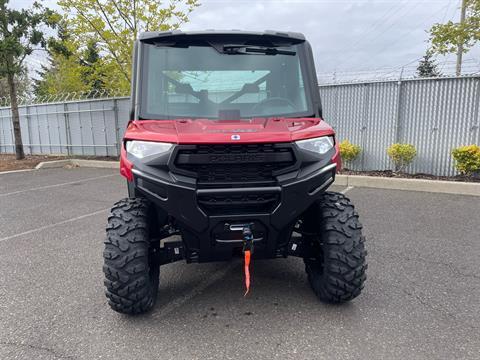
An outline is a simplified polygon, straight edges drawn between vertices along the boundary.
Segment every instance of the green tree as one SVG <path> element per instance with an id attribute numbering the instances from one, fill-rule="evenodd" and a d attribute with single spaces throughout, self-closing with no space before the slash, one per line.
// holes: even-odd
<path id="1" fill-rule="evenodd" d="M 24 66 L 21 71 L 15 78 L 16 88 L 18 97 L 26 97 L 30 93 L 31 89 L 32 82 L 30 78 L 26 68 Z M 6 106 L 11 103 L 10 98 L 8 83 L 7 78 L 0 78 L 0 106 Z"/>
<path id="2" fill-rule="evenodd" d="M 128 90 L 130 85 L 131 69 L 131 59 L 133 43 L 141 31 L 161 31 L 175 29 L 188 21 L 189 14 L 199 5 L 199 0 L 171 0 L 167 3 L 156 0 L 58 0 L 59 4 L 68 16 L 69 23 L 77 40 L 84 47 L 93 39 L 97 45 L 101 54 L 105 54 L 103 61 L 103 70 L 105 75 L 104 83 L 106 87 L 115 86 L 115 89 Z"/>
<path id="3" fill-rule="evenodd" d="M 457 52 L 458 49 L 461 49 L 462 53 L 467 53 L 480 39 L 480 0 L 464 0 L 465 4 L 465 20 L 462 22 L 455 22 L 449 21 L 445 24 L 435 23 L 430 30 L 431 51 L 434 53 L 443 55 Z"/>
<path id="4" fill-rule="evenodd" d="M 40 102 L 42 97 L 68 93 L 83 93 L 92 98 L 95 94 L 104 89 L 104 77 L 106 76 L 105 65 L 101 56 L 95 40 L 90 40 L 87 44 L 85 49 L 81 49 L 79 43 L 71 36 L 71 32 L 66 22 L 62 21 L 58 26 L 58 30 L 56 38 L 49 39 L 47 49 L 49 62 L 38 71 L 40 78 L 35 81 L 35 94 Z"/>
<path id="5" fill-rule="evenodd" d="M 39 79 L 35 80 L 34 91 L 37 98 L 41 98 L 50 95 L 56 95 L 62 93 L 84 92 L 88 90 L 88 86 L 84 83 L 81 66 L 79 60 L 78 50 L 79 44 L 74 41 L 71 35 L 71 31 L 65 21 L 60 21 L 57 27 L 57 36 L 49 39 L 47 45 L 48 61 L 48 65 L 42 65 L 41 70 L 38 71 Z"/>
<path id="6" fill-rule="evenodd" d="M 48 43 L 47 52 L 50 54 L 54 53 L 55 54 L 59 54 L 68 57 L 73 55 L 72 46 L 69 46 L 72 41 L 71 31 L 68 27 L 68 23 L 64 18 L 57 24 L 57 37 L 53 37 L 49 38 Z"/>
<path id="7" fill-rule="evenodd" d="M 429 52 L 427 52 L 419 63 L 418 67 L 417 68 L 417 75 L 420 77 L 436 77 L 441 76 L 441 74 L 436 63 L 432 58 L 432 54 Z"/>
<path id="8" fill-rule="evenodd" d="M 59 15 L 38 3 L 34 3 L 31 9 L 23 9 L 19 10 L 7 8 L 8 0 L 0 0 L 0 77 L 5 77 L 7 80 L 11 105 L 16 154 L 16 159 L 20 160 L 24 158 L 24 153 L 21 135 L 20 120 L 18 108 L 17 89 L 16 77 L 24 71 L 23 63 L 26 57 L 32 53 L 35 49 L 46 47 L 46 39 L 44 34 L 39 28 L 44 25 L 54 28 L 59 19 Z"/>
<path id="9" fill-rule="evenodd" d="M 88 41 L 87 47 L 84 52 L 84 56 L 81 60 L 81 64 L 83 68 L 83 79 L 85 83 L 89 86 L 89 97 L 94 97 L 96 93 L 103 90 L 105 86 L 104 81 L 105 74 L 98 48 L 97 44 L 94 40 Z"/>

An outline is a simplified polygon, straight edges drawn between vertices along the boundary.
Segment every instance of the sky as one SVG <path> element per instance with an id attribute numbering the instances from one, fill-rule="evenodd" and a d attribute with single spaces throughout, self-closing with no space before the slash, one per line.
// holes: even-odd
<path id="1" fill-rule="evenodd" d="M 185 30 L 225 29 L 294 31 L 303 33 L 310 42 L 313 48 L 319 80 L 327 82 L 334 80 L 350 79 L 354 80 L 369 77 L 398 77 L 403 70 L 403 76 L 407 77 L 414 73 L 419 60 L 424 54 L 428 46 L 428 29 L 435 23 L 451 20 L 458 21 L 461 0 L 263 0 L 200 0 L 202 5 L 191 14 L 190 21 L 181 28 Z M 471 73 L 480 71 L 480 49 L 478 45 L 465 56 L 464 71 Z M 453 73 L 455 66 L 455 55 L 444 57 L 439 55 L 437 62 L 444 73 Z M 10 2 L 16 7 L 29 6 L 33 1 L 25 0 L 14 0 Z M 41 57 L 29 60 L 33 64 L 42 61 Z M 55 4 L 55 0 L 48 0 L 44 2 L 50 6 Z"/>

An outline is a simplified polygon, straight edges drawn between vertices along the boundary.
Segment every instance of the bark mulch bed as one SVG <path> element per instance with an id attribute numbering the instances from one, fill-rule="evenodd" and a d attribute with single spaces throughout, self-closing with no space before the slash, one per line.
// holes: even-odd
<path id="1" fill-rule="evenodd" d="M 400 178 L 418 179 L 435 180 L 449 181 L 464 182 L 480 182 L 480 176 L 466 176 L 462 175 L 450 176 L 438 176 L 427 174 L 419 173 L 415 174 L 399 173 L 395 173 L 391 170 L 375 171 L 356 171 L 345 169 L 339 172 L 339 174 L 344 175 L 352 175 L 375 176 L 379 177 Z"/>
<path id="2" fill-rule="evenodd" d="M 70 157 L 63 156 L 41 155 L 26 155 L 25 159 L 21 160 L 16 160 L 15 155 L 9 154 L 0 154 L 0 172 L 5 171 L 19 170 L 28 169 L 33 169 L 39 163 L 45 161 L 62 160 L 67 159 Z M 84 156 L 75 156 L 71 158 L 84 159 L 107 160 L 118 160 L 114 157 L 106 157 Z"/>

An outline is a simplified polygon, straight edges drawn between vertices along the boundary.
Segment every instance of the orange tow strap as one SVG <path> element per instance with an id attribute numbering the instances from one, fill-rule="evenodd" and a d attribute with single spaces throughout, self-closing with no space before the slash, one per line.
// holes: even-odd
<path id="1" fill-rule="evenodd" d="M 247 296 L 248 293 L 250 288 L 250 274 L 249 267 L 250 263 L 251 251 L 249 250 L 247 250 L 243 253 L 245 254 L 244 258 L 245 264 L 244 262 L 245 281 L 246 291 L 244 295 L 245 296 Z"/>

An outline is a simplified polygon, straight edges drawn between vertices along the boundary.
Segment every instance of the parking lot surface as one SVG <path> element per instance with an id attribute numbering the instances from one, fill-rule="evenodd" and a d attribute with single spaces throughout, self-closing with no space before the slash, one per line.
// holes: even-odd
<path id="1" fill-rule="evenodd" d="M 161 268 L 159 301 L 151 313 L 132 318 L 113 312 L 107 305 L 103 287 L 102 258 L 104 232 L 109 206 L 126 195 L 124 180 L 113 170 L 77 168 L 44 170 L 0 175 L 0 359 L 373 359 L 478 359 L 480 355 L 480 274 L 478 270 L 480 254 L 480 199 L 475 197 L 359 188 L 348 189 L 347 195 L 355 202 L 367 239 L 369 270 L 364 292 L 352 302 L 339 306 L 321 304 L 309 288 L 302 260 L 295 258 L 253 262 L 251 295 L 244 299 L 242 264 L 239 260 L 231 263 L 196 264 L 175 263 Z"/>

